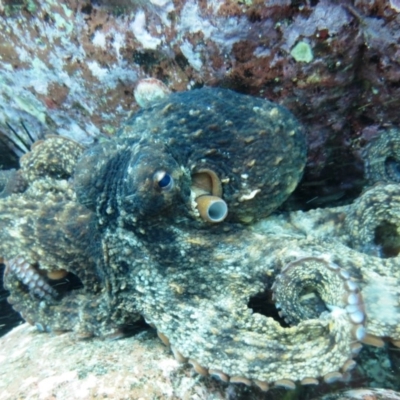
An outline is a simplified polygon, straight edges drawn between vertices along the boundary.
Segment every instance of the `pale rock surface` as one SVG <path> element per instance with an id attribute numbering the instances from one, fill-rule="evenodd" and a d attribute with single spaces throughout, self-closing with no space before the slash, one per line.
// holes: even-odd
<path id="1" fill-rule="evenodd" d="M 227 384 L 197 375 L 189 365 L 179 364 L 172 356 L 169 349 L 162 344 L 153 330 L 144 329 L 133 336 L 117 340 L 102 340 L 98 339 L 78 340 L 69 333 L 55 335 L 39 332 L 33 327 L 25 323 L 19 326 L 0 339 L 0 400 L 89 400 L 93 399 L 138 400 L 287 400 L 311 399 L 316 400 L 366 400 L 400 399 L 400 393 L 389 389 L 359 388 L 334 393 L 339 387 L 326 385 L 310 388 L 299 386 L 293 392 L 275 388 L 265 393 L 255 388 L 250 388 L 240 384 Z"/>
<path id="2" fill-rule="evenodd" d="M 134 336 L 118 340 L 76 340 L 68 333 L 53 335 L 38 332 L 35 328 L 24 323 L 0 339 L 0 400 L 22 399 L 29 400 L 114 399 L 144 399 L 208 399 L 213 400 L 243 398 L 261 399 L 264 395 L 257 391 L 250 394 L 251 390 L 237 385 L 226 385 L 209 378 L 205 378 L 194 374 L 190 366 L 179 364 L 172 356 L 169 350 L 158 339 L 154 331 L 146 330 Z"/>

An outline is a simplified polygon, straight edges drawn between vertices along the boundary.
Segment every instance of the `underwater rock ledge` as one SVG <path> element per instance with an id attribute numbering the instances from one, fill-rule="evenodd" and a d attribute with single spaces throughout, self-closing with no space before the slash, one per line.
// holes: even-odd
<path id="1" fill-rule="evenodd" d="M 204 399 L 215 400 L 271 400 L 300 398 L 314 400 L 349 400 L 363 398 L 366 394 L 368 399 L 400 399 L 400 393 L 388 389 L 360 388 L 327 394 L 321 397 L 314 397 L 313 393 L 320 394 L 335 391 L 335 386 L 328 386 L 315 392 L 300 393 L 281 389 L 275 389 L 265 393 L 255 388 L 249 388 L 244 385 L 228 384 L 194 374 L 190 366 L 179 363 L 171 357 L 169 349 L 162 344 L 153 330 L 143 330 L 135 335 L 121 340 L 75 340 L 70 333 L 50 336 L 39 332 L 26 323 L 14 329 L 0 339 L 0 400 L 21 399 L 47 400 L 92 399 L 111 398 L 116 400 L 129 399 L 170 399 L 174 400 L 189 399 L 200 400 Z"/>
<path id="2" fill-rule="evenodd" d="M 191 377 L 190 368 L 183 366 L 172 358 L 167 348 L 162 345 L 153 332 L 144 331 L 135 336 L 117 341 L 104 341 L 98 340 L 76 341 L 68 334 L 53 336 L 41 334 L 27 324 L 23 324 L 0 339 L 0 400 L 23 398 L 28 399 L 89 399 L 93 398 L 136 399 L 161 398 L 166 399 L 201 398 L 211 395 L 216 399 L 224 399 L 224 389 L 217 382 Z"/>

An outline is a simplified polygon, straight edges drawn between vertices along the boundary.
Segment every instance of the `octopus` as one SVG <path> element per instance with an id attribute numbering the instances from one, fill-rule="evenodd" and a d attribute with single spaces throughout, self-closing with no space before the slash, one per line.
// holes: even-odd
<path id="1" fill-rule="evenodd" d="M 363 152 L 363 157 L 365 165 L 365 174 L 367 179 L 371 184 L 379 182 L 392 183 L 400 183 L 400 132 L 398 128 L 393 127 L 384 131 L 380 131 L 378 136 L 373 139 L 365 148 Z"/>
<path id="2" fill-rule="evenodd" d="M 256 386 L 265 391 L 272 387 L 294 388 L 296 384 L 311 385 L 345 379 L 356 364 L 355 358 L 364 343 L 380 346 L 387 340 L 400 345 L 400 283 L 399 266 L 400 186 L 386 182 L 370 187 L 353 204 L 304 212 L 273 213 L 292 192 L 300 179 L 306 162 L 305 135 L 298 121 L 289 111 L 274 103 L 225 90 L 204 89 L 172 94 L 133 115 L 114 138 L 100 141 L 86 149 L 68 138 L 53 135 L 35 143 L 30 152 L 22 156 L 18 185 L 10 185 L 4 175 L 0 203 L 0 252 L 6 261 L 4 283 L 10 294 L 9 301 L 29 323 L 46 332 L 72 331 L 79 337 L 120 338 L 142 318 L 154 328 L 179 362 L 191 364 L 197 373 L 214 377 L 222 381 Z"/>

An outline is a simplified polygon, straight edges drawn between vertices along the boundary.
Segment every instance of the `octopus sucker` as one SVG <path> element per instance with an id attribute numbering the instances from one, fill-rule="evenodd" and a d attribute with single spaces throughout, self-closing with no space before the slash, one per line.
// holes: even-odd
<path id="1" fill-rule="evenodd" d="M 316 385 L 320 384 L 319 383 L 318 379 L 314 378 L 306 377 L 301 380 L 300 384 L 304 386 Z"/>
<path id="2" fill-rule="evenodd" d="M 318 317 L 318 313 L 336 307 L 344 308 L 348 312 L 349 318 L 354 324 L 362 324 L 365 318 L 362 305 L 362 299 L 356 287 L 354 291 L 347 291 L 348 285 L 345 284 L 351 276 L 347 272 L 343 273 L 343 270 L 337 265 L 327 261 L 325 257 L 306 256 L 290 262 L 285 266 L 275 280 L 273 287 L 273 293 L 275 302 L 279 305 L 282 315 L 285 315 L 287 321 L 293 324 L 297 323 L 301 320 Z M 316 292 L 316 296 L 323 300 L 323 305 L 318 298 L 307 296 L 301 296 L 305 289 L 308 291 L 312 290 Z M 290 292 L 286 290 L 287 286 L 293 288 Z"/>
<path id="3" fill-rule="evenodd" d="M 306 159 L 306 146 L 303 128 L 289 111 L 271 102 L 220 89 L 204 89 L 167 95 L 132 116 L 115 136 L 85 149 L 71 141 L 58 138 L 45 138 L 24 157 L 19 173 L 27 181 L 24 190 L 6 190 L 0 200 L 0 255 L 7 260 L 21 259 L 21 268 L 8 269 L 4 281 L 14 305 L 28 321 L 50 332 L 71 330 L 78 337 L 118 337 L 143 317 L 156 328 L 161 339 L 180 363 L 190 362 L 198 373 L 237 383 L 255 385 L 266 391 L 270 386 L 294 389 L 297 383 L 308 385 L 345 379 L 353 367 L 362 342 L 386 339 L 400 341 L 400 286 L 398 240 L 400 189 L 396 184 L 380 184 L 367 189 L 354 203 L 340 207 L 271 215 L 291 193 L 302 175 Z M 203 221 L 196 202 L 203 196 L 213 196 L 225 203 L 228 215 L 217 223 Z M 41 298 L 25 275 L 33 265 L 36 272 L 58 295 Z M 62 288 L 56 285 L 74 277 L 80 285 Z M 60 281 L 51 282 L 55 273 Z"/>
<path id="4" fill-rule="evenodd" d="M 385 342 L 380 338 L 376 336 L 369 334 L 362 339 L 362 343 L 376 347 L 383 347 L 385 344 Z"/>
<path id="5" fill-rule="evenodd" d="M 275 382 L 274 385 L 277 388 L 281 388 L 293 390 L 296 388 L 296 383 L 288 379 L 280 379 Z"/>
<path id="6" fill-rule="evenodd" d="M 164 334 L 159 331 L 157 331 L 157 334 L 158 336 L 165 346 L 169 346 L 170 344 L 169 340 Z"/>
<path id="7" fill-rule="evenodd" d="M 68 275 L 68 271 L 67 271 L 64 269 L 57 269 L 59 270 L 49 271 L 47 273 L 47 277 L 52 280 L 59 280 L 64 278 Z"/>
<path id="8" fill-rule="evenodd" d="M 6 268 L 4 274 L 6 280 L 9 279 L 9 275 L 13 274 L 23 285 L 25 285 L 31 294 L 37 296 L 41 299 L 46 298 L 54 298 L 58 296 L 58 292 L 50 286 L 41 273 L 33 266 L 21 258 L 17 257 L 8 260 L 5 262 Z"/>
<path id="9" fill-rule="evenodd" d="M 188 358 L 184 357 L 181 353 L 172 346 L 171 345 L 171 350 L 173 354 L 175 359 L 180 363 L 186 363 L 188 360 Z"/>
<path id="10" fill-rule="evenodd" d="M 339 381 L 343 379 L 343 375 L 338 371 L 334 371 L 324 375 L 323 379 L 325 383 L 327 383 L 331 384 L 335 382 Z"/>
<path id="11" fill-rule="evenodd" d="M 258 388 L 264 392 L 267 392 L 269 389 L 270 388 L 267 382 L 260 381 L 258 380 L 254 380 L 253 382 Z"/>
<path id="12" fill-rule="evenodd" d="M 230 379 L 229 376 L 228 376 L 221 371 L 213 369 L 209 369 L 208 374 L 209 372 L 209 375 L 216 379 L 222 381 L 220 382 L 228 383 Z"/>
<path id="13" fill-rule="evenodd" d="M 357 364 L 353 359 L 349 359 L 343 366 L 342 368 L 342 372 L 345 373 L 353 370 L 357 365 Z"/>
<path id="14" fill-rule="evenodd" d="M 355 340 L 359 341 L 359 342 L 364 340 L 367 335 L 366 334 L 366 330 L 364 326 L 360 324 L 355 324 L 352 330 L 353 338 L 354 336 Z M 352 353 L 355 354 L 357 353 L 354 350 L 353 352 L 354 347 L 352 347 Z M 358 348 L 356 347 L 357 350 L 358 352 Z"/>
<path id="15" fill-rule="evenodd" d="M 198 362 L 192 359 L 189 359 L 188 362 L 193 368 L 196 373 L 203 376 L 208 376 L 208 370 L 200 365 Z"/>
<path id="16" fill-rule="evenodd" d="M 239 376 L 234 376 L 229 378 L 231 383 L 236 383 L 243 384 L 247 386 L 251 386 L 252 385 L 252 381 L 246 378 Z"/>
<path id="17" fill-rule="evenodd" d="M 352 356 L 357 356 L 362 349 L 363 346 L 362 345 L 360 342 L 356 342 L 351 345 Z M 365 339 L 365 334 L 364 337 Z"/>

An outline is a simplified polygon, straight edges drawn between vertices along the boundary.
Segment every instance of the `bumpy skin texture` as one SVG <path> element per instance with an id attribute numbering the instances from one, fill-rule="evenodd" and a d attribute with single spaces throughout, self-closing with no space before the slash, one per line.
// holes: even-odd
<path id="1" fill-rule="evenodd" d="M 103 335 L 118 335 L 122 325 L 128 326 L 138 320 L 141 316 L 132 312 L 118 326 L 114 321 L 120 320 L 113 315 L 118 313 L 118 309 L 110 310 L 112 302 L 107 291 L 107 279 L 100 267 L 101 241 L 100 235 L 97 231 L 97 219 L 95 214 L 82 205 L 76 202 L 76 196 L 71 185 L 71 176 L 79 157 L 83 152 L 83 146 L 67 138 L 50 135 L 43 140 L 34 143 L 32 150 L 21 158 L 21 168 L 17 171 L 0 171 L 3 185 L 1 211 L 1 228 L 0 233 L 1 253 L 7 256 L 4 278 L 5 287 L 12 293 L 8 300 L 13 306 L 28 322 L 36 324 L 39 330 L 54 331 L 74 330 L 83 337 L 90 336 L 100 330 Z M 104 304 L 103 308 L 99 309 L 99 304 Z M 19 182 L 24 182 L 23 188 Z"/>
<path id="2" fill-rule="evenodd" d="M 47 135 L 44 140 L 37 140 L 31 147 L 31 151 L 23 155 L 20 160 L 20 163 L 24 178 L 29 182 L 33 182 L 41 178 L 50 177 L 56 179 L 68 179 L 74 171 L 77 159 L 83 154 L 84 147 L 72 140 L 56 135 Z M 64 155 L 61 157 L 57 156 L 60 154 Z"/>
<path id="3" fill-rule="evenodd" d="M 23 192 L 26 188 L 27 184 L 25 180 L 22 176 L 20 172 L 14 169 L 9 170 L 0 170 L 0 198 L 4 198 L 14 193 L 19 193 Z"/>
<path id="4" fill-rule="evenodd" d="M 391 186 L 371 189 L 352 206 L 272 217 L 256 229 L 234 221 L 263 216 L 277 207 L 293 186 L 293 175 L 300 177 L 304 162 L 296 159 L 304 153 L 304 141 L 292 115 L 274 105 L 221 90 L 206 90 L 177 95 L 134 116 L 116 138 L 91 148 L 78 160 L 65 153 L 52 153 L 56 166 L 68 165 L 75 169 L 74 177 L 66 170 L 55 178 L 50 171 L 35 177 L 25 192 L 11 195 L 0 201 L 0 252 L 8 261 L 4 281 L 11 294 L 11 301 L 27 320 L 48 331 L 73 330 L 81 335 L 115 336 L 142 316 L 155 327 L 178 359 L 191 362 L 198 373 L 213 375 L 223 380 L 257 385 L 265 391 L 272 382 L 281 387 L 293 387 L 296 380 L 304 384 L 316 384 L 321 376 L 327 383 L 338 379 L 355 365 L 352 357 L 361 349 L 358 341 L 364 339 L 365 322 L 369 338 L 385 336 L 400 340 L 397 305 L 399 296 L 398 257 L 386 258 L 386 237 L 376 244 L 370 236 L 382 222 L 397 227 L 398 221 L 390 211 L 399 204 L 399 188 Z M 228 203 L 231 219 L 218 224 L 204 223 L 196 213 L 191 192 L 191 173 L 209 163 L 222 175 L 224 200 Z M 261 126 L 268 132 L 259 135 L 267 141 L 254 147 L 245 146 L 247 134 L 255 137 Z M 154 179 L 159 171 L 167 172 L 175 184 L 164 190 Z M 386 290 L 390 308 L 383 314 L 377 288 Z M 237 199 L 252 188 L 262 188 L 253 198 L 241 202 Z M 360 230 L 353 230 L 360 212 L 369 216 Z M 272 298 L 289 326 L 274 318 Z M 36 150 L 40 159 L 48 156 L 48 147 L 42 143 Z M 206 131 L 198 109 L 211 112 L 204 118 L 209 124 Z M 276 132 L 285 137 L 286 151 L 274 136 Z M 191 133 L 203 128 L 202 137 L 197 143 Z M 65 270 L 67 275 L 53 281 L 48 277 Z M 274 174 L 290 182 L 280 182 L 276 191 Z M 387 204 L 382 213 L 375 212 L 383 204 Z M 266 202 L 264 215 L 259 198 Z M 252 170 L 247 163 L 255 158 Z M 233 120 L 239 109 L 241 118 Z M 81 285 L 73 286 L 78 277 Z M 277 156 L 285 156 L 276 164 Z"/>
<path id="5" fill-rule="evenodd" d="M 271 234 L 286 235 L 290 237 L 297 237 L 299 241 L 303 238 L 314 237 L 328 243 L 334 238 L 334 246 L 327 244 L 327 253 L 340 257 L 340 263 L 347 271 L 360 288 L 363 299 L 363 305 L 366 316 L 366 326 L 368 335 L 365 341 L 380 344 L 374 337 L 391 337 L 396 343 L 400 338 L 400 309 L 399 305 L 400 291 L 400 277 L 397 271 L 400 264 L 400 237 L 399 233 L 400 219 L 400 187 L 396 184 L 378 184 L 368 190 L 351 205 L 334 208 L 312 210 L 307 212 L 293 212 L 289 214 L 272 217 L 256 226 L 256 230 L 265 234 Z"/>
<path id="6" fill-rule="evenodd" d="M 84 158 L 78 167 L 76 189 L 81 202 L 89 206 L 97 204 L 104 191 L 116 191 L 116 196 L 112 197 L 111 202 L 117 201 L 129 191 L 136 187 L 145 194 L 130 199 L 129 212 L 147 215 L 151 208 L 158 213 L 160 206 L 154 196 L 149 197 L 148 191 L 152 189 L 153 174 L 161 170 L 172 171 L 184 201 L 188 201 L 188 190 L 192 174 L 207 169 L 213 170 L 218 176 L 222 184 L 223 198 L 229 206 L 228 220 L 248 222 L 268 215 L 280 205 L 296 187 L 305 165 L 306 145 L 303 131 L 298 122 L 289 111 L 272 102 L 222 89 L 202 89 L 173 94 L 158 103 L 135 114 L 124 126 L 118 134 L 118 139 L 114 142 L 91 149 L 89 156 Z M 134 177 L 128 177 L 127 188 L 106 188 L 108 181 L 99 182 L 99 177 L 124 174 L 126 169 L 135 171 Z"/>
<path id="7" fill-rule="evenodd" d="M 400 183 L 400 130 L 397 128 L 393 128 L 379 132 L 379 135 L 366 146 L 363 152 L 363 156 L 365 164 L 365 173 L 366 177 L 371 184 L 380 182 L 391 183 Z"/>

